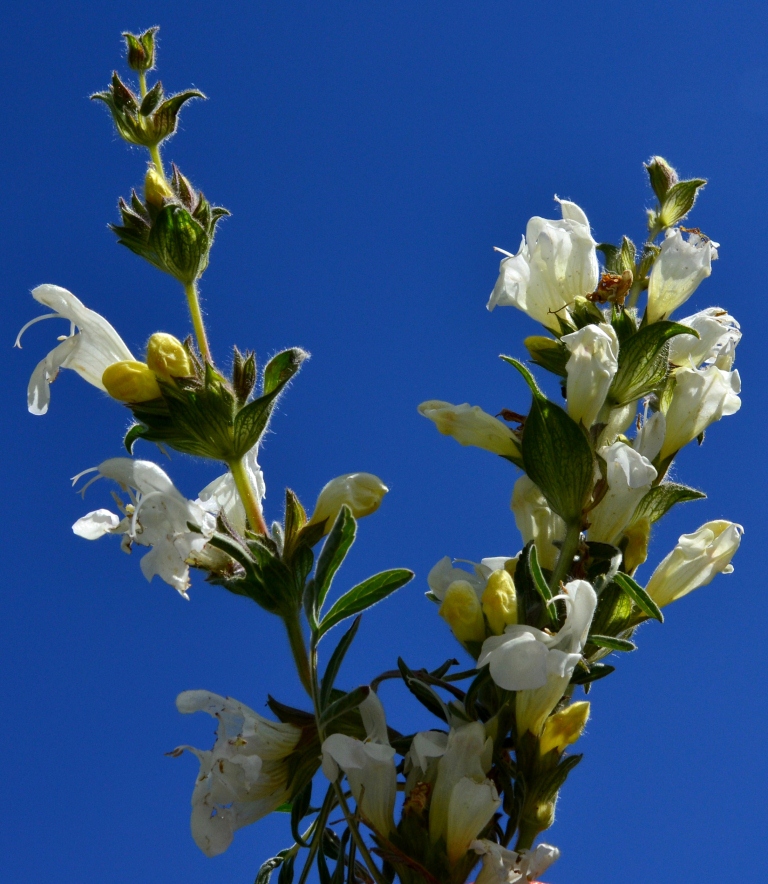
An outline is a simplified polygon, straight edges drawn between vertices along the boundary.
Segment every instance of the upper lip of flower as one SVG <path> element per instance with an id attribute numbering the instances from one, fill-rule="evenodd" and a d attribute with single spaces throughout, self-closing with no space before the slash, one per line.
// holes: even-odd
<path id="1" fill-rule="evenodd" d="M 22 335 L 32 325 L 44 319 L 63 318 L 71 322 L 70 334 L 60 339 L 60 343 L 37 365 L 31 377 L 28 389 L 28 409 L 35 414 L 47 413 L 50 398 L 49 385 L 56 377 L 60 368 L 72 368 L 87 381 L 100 389 L 105 390 L 101 380 L 104 369 L 115 362 L 134 359 L 132 354 L 110 323 L 96 312 L 89 309 L 72 293 L 56 285 L 40 285 L 32 291 L 32 296 L 40 303 L 54 310 L 52 313 L 37 317 L 24 325 L 16 338 L 15 346 L 20 347 Z"/>

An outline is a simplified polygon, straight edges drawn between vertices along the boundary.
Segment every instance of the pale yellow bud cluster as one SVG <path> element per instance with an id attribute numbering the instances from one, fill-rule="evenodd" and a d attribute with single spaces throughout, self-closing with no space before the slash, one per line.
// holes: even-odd
<path id="1" fill-rule="evenodd" d="M 447 589 L 439 611 L 440 616 L 449 624 L 454 635 L 460 643 L 473 642 L 483 642 L 486 636 L 485 622 L 480 601 L 475 590 L 469 582 L 464 580 L 456 580 Z"/>
<path id="2" fill-rule="evenodd" d="M 162 208 L 165 200 L 173 197 L 174 193 L 166 181 L 156 170 L 154 165 L 150 165 L 145 176 L 145 202 L 157 208 Z"/>
<path id="3" fill-rule="evenodd" d="M 115 362 L 107 367 L 102 376 L 102 384 L 111 397 L 121 402 L 136 403 L 150 401 L 161 397 L 161 392 L 158 382 L 158 377 L 166 381 L 179 377 L 190 377 L 193 372 L 188 352 L 181 342 L 171 335 L 164 333 L 155 333 L 150 338 L 147 347 L 147 359 L 146 363 L 135 360 L 126 360 Z"/>

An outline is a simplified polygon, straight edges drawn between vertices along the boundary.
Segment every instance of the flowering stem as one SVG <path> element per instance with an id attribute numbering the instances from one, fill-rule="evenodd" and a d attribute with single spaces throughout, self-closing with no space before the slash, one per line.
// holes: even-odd
<path id="1" fill-rule="evenodd" d="M 580 527 L 580 521 L 572 522 L 567 528 L 566 534 L 561 547 L 559 556 L 550 580 L 550 589 L 554 596 L 558 594 L 560 585 L 569 574 L 574 558 L 579 548 L 581 532 Z"/>
<path id="2" fill-rule="evenodd" d="M 376 884 L 387 884 L 384 878 L 373 859 L 358 828 L 357 823 L 347 804 L 343 789 L 340 786 L 340 776 L 333 784 L 333 789 L 350 831 L 352 839 L 363 859 Z M 325 729 L 321 721 L 321 710 L 319 700 L 318 666 L 317 647 L 317 634 L 313 631 L 310 643 L 309 661 L 310 671 L 310 693 L 312 697 L 318 736 L 321 746 L 325 738 Z"/>
<path id="3" fill-rule="evenodd" d="M 243 459 L 236 459 L 228 463 L 228 465 L 236 487 L 245 509 L 247 518 L 252 530 L 267 536 L 268 530 L 262 514 L 260 504 L 245 469 Z"/>
<path id="4" fill-rule="evenodd" d="M 291 649 L 301 682 L 310 697 L 314 696 L 308 653 L 298 614 L 284 617 Z"/>
<path id="5" fill-rule="evenodd" d="M 212 362 L 211 357 L 199 302 L 199 299 L 196 282 L 185 284 L 184 288 L 199 350 L 205 362 Z"/>

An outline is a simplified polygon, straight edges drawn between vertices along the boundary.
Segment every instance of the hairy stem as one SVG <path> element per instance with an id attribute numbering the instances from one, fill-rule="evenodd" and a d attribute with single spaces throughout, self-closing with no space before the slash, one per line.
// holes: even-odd
<path id="1" fill-rule="evenodd" d="M 242 459 L 237 459 L 228 463 L 236 488 L 244 506 L 247 518 L 253 531 L 267 536 L 268 531 L 255 490 L 252 486 L 248 476 Z"/>
<path id="2" fill-rule="evenodd" d="M 290 646 L 301 682 L 310 697 L 314 697 L 313 682 L 307 649 L 298 614 L 284 618 Z"/>
<path id="3" fill-rule="evenodd" d="M 198 291 L 196 282 L 185 284 L 184 288 L 197 342 L 201 354 L 205 362 L 212 362 L 201 310 L 200 308 Z"/>

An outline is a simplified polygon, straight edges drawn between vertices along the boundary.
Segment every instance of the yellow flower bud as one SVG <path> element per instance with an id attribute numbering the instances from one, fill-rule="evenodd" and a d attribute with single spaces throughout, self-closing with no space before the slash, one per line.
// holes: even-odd
<path id="1" fill-rule="evenodd" d="M 642 518 L 629 526 L 623 531 L 628 541 L 624 553 L 624 569 L 630 573 L 637 567 L 645 562 L 647 558 L 651 527 L 648 518 Z"/>
<path id="2" fill-rule="evenodd" d="M 568 746 L 576 742 L 581 735 L 589 717 L 590 705 L 589 701 L 579 701 L 558 712 L 547 719 L 540 738 L 539 748 L 542 756 L 554 749 L 560 753 Z"/>
<path id="3" fill-rule="evenodd" d="M 496 570 L 489 576 L 482 598 L 482 609 L 494 635 L 501 635 L 507 625 L 517 623 L 517 599 L 515 587 L 512 577 L 507 570 Z"/>
<path id="4" fill-rule="evenodd" d="M 102 376 L 102 383 L 108 394 L 118 401 L 127 402 L 143 402 L 158 398 L 161 394 L 155 373 L 144 363 L 132 360 L 127 360 L 114 363 L 106 368 Z"/>
<path id="5" fill-rule="evenodd" d="M 159 376 L 165 379 L 177 377 L 189 377 L 193 375 L 192 365 L 187 350 L 179 340 L 170 334 L 159 332 L 151 336 L 147 345 L 146 358 L 148 367 Z"/>
<path id="6" fill-rule="evenodd" d="M 469 582 L 464 580 L 456 580 L 448 587 L 438 613 L 446 620 L 457 640 L 463 643 L 468 642 L 483 642 L 486 637 L 485 623 L 481 606 L 475 590 Z"/>
<path id="7" fill-rule="evenodd" d="M 172 190 L 163 177 L 162 178 L 153 165 L 150 165 L 145 176 L 145 202 L 157 208 L 162 208 L 164 199 L 172 198 L 174 194 Z"/>

